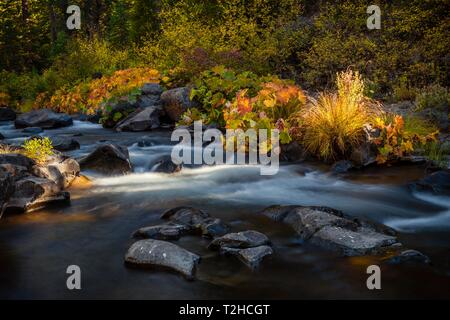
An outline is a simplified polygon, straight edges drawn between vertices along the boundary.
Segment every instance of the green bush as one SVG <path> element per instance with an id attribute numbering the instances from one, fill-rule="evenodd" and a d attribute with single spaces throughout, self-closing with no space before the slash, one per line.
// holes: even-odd
<path id="1" fill-rule="evenodd" d="M 450 92 L 448 89 L 441 86 L 437 84 L 438 85 L 432 85 L 425 88 L 420 91 L 416 98 L 416 110 L 419 111 L 426 109 L 432 108 L 440 110 L 449 110 L 450 102 Z"/>
<path id="2" fill-rule="evenodd" d="M 43 138 L 36 138 L 30 139 L 24 142 L 23 146 L 25 155 L 40 164 L 45 163 L 48 157 L 54 154 L 53 149 L 52 141 L 47 137 Z"/>

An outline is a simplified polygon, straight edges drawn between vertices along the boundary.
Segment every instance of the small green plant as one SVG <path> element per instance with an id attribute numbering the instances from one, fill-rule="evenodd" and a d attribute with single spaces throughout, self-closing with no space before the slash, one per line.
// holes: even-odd
<path id="1" fill-rule="evenodd" d="M 53 149 L 52 141 L 47 137 L 42 138 L 33 138 L 24 142 L 23 146 L 25 155 L 40 164 L 45 163 L 48 157 L 54 154 Z"/>
<path id="2" fill-rule="evenodd" d="M 450 153 L 450 145 L 445 143 L 443 144 L 436 141 L 433 141 L 425 145 L 424 151 L 424 155 L 438 167 L 443 168 L 448 168 L 449 164 L 448 156 Z"/>
<path id="3" fill-rule="evenodd" d="M 431 108 L 442 110 L 448 110 L 450 103 L 450 91 L 446 88 L 437 84 L 425 88 L 420 91 L 416 98 L 416 111 L 420 111 Z"/>

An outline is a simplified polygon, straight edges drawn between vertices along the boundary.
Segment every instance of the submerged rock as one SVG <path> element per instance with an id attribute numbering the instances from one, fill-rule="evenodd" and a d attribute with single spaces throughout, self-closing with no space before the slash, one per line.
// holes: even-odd
<path id="1" fill-rule="evenodd" d="M 133 113 L 123 120 L 118 123 L 115 127 L 116 131 L 130 131 L 134 132 L 145 131 L 153 130 L 158 128 L 160 124 L 159 120 L 160 108 L 153 106 L 148 107 L 143 110 L 139 110 Z"/>
<path id="2" fill-rule="evenodd" d="M 270 242 L 269 238 L 265 235 L 257 231 L 250 230 L 236 233 L 230 233 L 218 238 L 216 238 L 209 244 L 208 248 L 215 250 L 215 249 L 234 248 L 244 249 L 245 248 L 251 248 L 269 244 Z"/>
<path id="3" fill-rule="evenodd" d="M 109 175 L 115 175 L 126 174 L 132 172 L 132 167 L 130 162 L 128 149 L 124 146 L 110 143 L 101 145 L 88 155 L 80 160 L 79 163 L 82 169 L 88 169 L 93 170 Z"/>
<path id="4" fill-rule="evenodd" d="M 52 144 L 54 149 L 62 152 L 76 150 L 80 148 L 80 143 L 76 140 L 71 138 L 55 137 L 56 138 L 52 138 Z"/>
<path id="5" fill-rule="evenodd" d="M 44 129 L 51 129 L 70 126 L 73 124 L 73 120 L 69 115 L 61 113 L 56 113 L 50 110 L 46 109 L 39 109 L 19 115 L 15 121 L 15 127 L 17 128 L 38 127 Z"/>
<path id="6" fill-rule="evenodd" d="M 422 179 L 417 181 L 410 184 L 410 188 L 416 191 L 430 191 L 437 194 L 441 194 L 450 195 L 450 170 L 441 170 L 428 175 Z"/>
<path id="7" fill-rule="evenodd" d="M 345 256 L 357 256 L 371 254 L 376 254 L 384 251 L 390 247 L 398 244 L 395 233 L 385 226 L 353 218 L 345 214 L 338 210 L 326 207 L 284 206 L 273 206 L 263 210 L 262 214 L 276 221 L 283 222 L 291 226 L 301 238 L 301 239 L 328 250 L 336 251 Z"/>
<path id="8" fill-rule="evenodd" d="M 250 268 L 253 269 L 259 268 L 260 264 L 265 257 L 273 254 L 273 250 L 270 246 L 264 245 L 260 246 L 251 248 L 237 250 L 235 254 L 239 259 L 240 260 Z"/>
<path id="9" fill-rule="evenodd" d="M 354 167 L 353 163 L 350 161 L 346 160 L 342 160 L 332 164 L 334 165 L 330 168 L 333 173 L 340 174 L 346 173 Z"/>
<path id="10" fill-rule="evenodd" d="M 166 224 L 151 226 L 138 229 L 133 235 L 134 238 L 152 239 L 163 240 L 177 240 L 184 234 L 190 231 L 190 229 L 188 226 L 179 224 L 171 223 Z"/>
<path id="11" fill-rule="evenodd" d="M 193 106 L 189 96 L 190 94 L 190 89 L 186 87 L 180 87 L 163 92 L 161 96 L 161 101 L 165 112 L 168 117 L 174 122 L 179 121 L 182 114 L 186 111 Z"/>
<path id="12" fill-rule="evenodd" d="M 431 261 L 428 256 L 425 255 L 418 251 L 414 250 L 405 250 L 390 258 L 387 262 L 389 264 L 429 264 L 432 262 Z"/>
<path id="13" fill-rule="evenodd" d="M 16 114 L 11 108 L 5 107 L 0 107 L 0 121 L 14 121 L 16 118 Z"/>
<path id="14" fill-rule="evenodd" d="M 199 256 L 169 242 L 147 239 L 149 240 L 141 240 L 133 244 L 128 250 L 125 256 L 126 263 L 143 267 L 152 267 L 168 269 L 179 273 L 189 279 L 194 279 L 195 268 L 200 260 Z"/>
<path id="15" fill-rule="evenodd" d="M 182 170 L 182 164 L 174 164 L 170 155 L 166 155 L 161 157 L 150 165 L 150 168 L 152 172 L 165 173 L 174 173 L 178 172 Z"/>
<path id="16" fill-rule="evenodd" d="M 0 154 L 0 164 L 8 164 L 16 166 L 20 166 L 26 168 L 27 170 L 31 168 L 35 163 L 33 160 L 21 154 L 15 153 L 8 153 L 6 154 Z"/>

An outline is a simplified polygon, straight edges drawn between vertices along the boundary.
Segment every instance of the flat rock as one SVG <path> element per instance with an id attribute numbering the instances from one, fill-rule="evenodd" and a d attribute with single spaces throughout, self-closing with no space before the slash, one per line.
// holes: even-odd
<path id="1" fill-rule="evenodd" d="M 271 243 L 270 242 L 269 238 L 265 235 L 257 231 L 249 230 L 245 231 L 236 233 L 230 233 L 225 235 L 221 237 L 216 238 L 209 244 L 208 248 L 212 249 L 235 248 L 239 248 L 239 249 L 256 247 L 264 245 Z"/>
<path id="2" fill-rule="evenodd" d="M 315 233 L 311 238 L 311 242 L 323 248 L 338 252 L 345 256 L 357 256 L 371 254 L 376 254 L 383 251 L 382 249 L 394 244 L 397 242 L 396 238 L 391 236 L 371 231 L 363 232 L 361 230 L 353 231 L 341 227 L 333 226 L 325 226 Z"/>
<path id="3" fill-rule="evenodd" d="M 172 223 L 165 224 L 152 226 L 151 226 L 138 229 L 133 235 L 134 238 L 150 239 L 165 240 L 177 240 L 184 234 L 191 230 L 190 228 L 184 225 Z"/>
<path id="4" fill-rule="evenodd" d="M 231 255 L 235 256 L 246 265 L 251 269 L 255 269 L 259 267 L 263 259 L 267 256 L 273 254 L 273 249 L 269 246 L 263 245 L 261 246 L 243 249 L 229 248 L 224 247 L 220 250 L 222 254 L 227 255 Z"/>
<path id="5" fill-rule="evenodd" d="M 394 231 L 383 225 L 365 220 L 356 219 L 347 215 L 340 211 L 329 207 L 311 206 L 272 206 L 262 211 L 263 214 L 275 221 L 283 222 L 291 226 L 301 239 L 328 250 L 336 251 L 345 256 L 356 256 L 370 254 L 376 254 L 383 251 L 389 247 L 398 244 Z"/>
<path id="6" fill-rule="evenodd" d="M 143 267 L 152 267 L 168 269 L 179 273 L 189 279 L 194 279 L 195 268 L 200 260 L 199 256 L 184 249 L 172 243 L 158 240 L 148 239 L 138 241 L 131 246 L 125 256 L 126 263 Z"/>
<path id="7" fill-rule="evenodd" d="M 18 128 L 35 127 L 39 127 L 43 129 L 51 129 L 70 126 L 73 124 L 73 120 L 69 115 L 61 113 L 56 113 L 50 110 L 46 109 L 40 109 L 18 115 L 15 121 L 15 127 Z"/>
<path id="8" fill-rule="evenodd" d="M 405 250 L 390 258 L 387 262 L 389 264 L 430 264 L 431 262 L 430 258 L 422 253 L 416 250 L 414 250 L 408 249 L 410 250 Z"/>
<path id="9" fill-rule="evenodd" d="M 54 137 L 56 138 L 52 138 L 52 144 L 54 149 L 62 152 L 75 150 L 80 149 L 80 143 L 76 140 L 71 138 L 59 137 Z"/>
<path id="10" fill-rule="evenodd" d="M 79 163 L 82 169 L 88 169 L 93 170 L 109 175 L 117 175 L 126 174 L 132 172 L 132 167 L 130 162 L 128 149 L 125 146 L 109 143 L 98 146 L 95 150 L 85 157 L 80 160 Z"/>
<path id="11" fill-rule="evenodd" d="M 153 106 L 148 107 L 143 110 L 139 110 L 133 113 L 123 120 L 118 123 L 115 128 L 116 131 L 130 131 L 134 132 L 147 131 L 159 128 L 160 124 L 159 119 L 160 112 L 160 108 Z"/>

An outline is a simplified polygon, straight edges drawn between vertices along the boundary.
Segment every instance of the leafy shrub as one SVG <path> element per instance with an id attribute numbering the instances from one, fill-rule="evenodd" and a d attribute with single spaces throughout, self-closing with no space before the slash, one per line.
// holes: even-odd
<path id="1" fill-rule="evenodd" d="M 377 104 L 364 96 L 364 83 L 358 72 L 347 71 L 338 74 L 337 79 L 338 93 L 322 93 L 317 100 L 311 98 L 311 105 L 302 112 L 300 116 L 303 130 L 302 141 L 308 151 L 325 160 L 333 160 L 346 155 L 363 141 L 364 135 L 364 125 L 371 123 L 379 111 Z"/>
<path id="2" fill-rule="evenodd" d="M 201 106 L 201 111 L 206 115 L 207 123 L 214 123 L 220 126 L 225 126 L 225 122 L 223 118 L 223 110 L 227 102 L 232 101 L 240 90 L 247 90 L 246 93 L 252 97 L 256 95 L 264 79 L 251 72 L 236 73 L 236 72 L 223 66 L 216 66 L 210 70 L 203 72 L 194 82 L 194 87 L 191 91 L 191 100 L 198 102 Z"/>
<path id="3" fill-rule="evenodd" d="M 417 118 L 410 118 L 407 122 L 401 115 L 387 115 L 384 117 L 380 117 L 376 119 L 374 127 L 380 129 L 380 136 L 373 141 L 378 147 L 377 163 L 382 164 L 394 160 L 405 155 L 410 154 L 418 147 L 424 147 L 429 143 L 435 142 L 438 132 L 437 130 L 425 123 L 420 124 L 421 120 Z"/>
<path id="4" fill-rule="evenodd" d="M 228 103 L 224 111 L 224 118 L 226 122 L 226 128 L 246 130 L 252 128 L 256 130 L 261 129 L 266 129 L 268 130 L 276 128 L 280 131 L 280 143 L 285 144 L 292 141 L 290 129 L 294 128 L 293 121 L 294 117 L 306 103 L 306 96 L 300 88 L 289 82 L 277 79 L 274 79 L 270 82 L 263 83 L 260 90 L 255 97 L 247 96 L 248 90 L 246 89 L 239 91 L 233 101 Z"/>
<path id="5" fill-rule="evenodd" d="M 137 92 L 136 90 L 143 86 L 144 83 L 155 83 L 159 82 L 159 75 L 158 71 L 148 68 L 133 68 L 114 72 L 111 76 L 107 76 L 82 83 L 70 89 L 59 89 L 53 96 L 49 97 L 44 93 L 38 96 L 35 103 L 35 108 L 40 108 L 44 107 L 52 109 L 58 112 L 74 113 L 81 112 L 89 114 L 93 114 L 100 110 L 106 110 L 108 106 L 120 99 L 128 99 L 129 96 L 135 96 Z"/>
<path id="6" fill-rule="evenodd" d="M 424 155 L 438 167 L 442 168 L 447 169 L 449 165 L 449 162 L 448 157 L 450 153 L 450 144 L 442 143 L 444 144 L 437 142 L 439 141 L 433 141 L 431 142 L 426 144 L 424 148 Z"/>
<path id="7" fill-rule="evenodd" d="M 53 148 L 52 141 L 47 137 L 42 138 L 36 138 L 30 139 L 24 142 L 23 146 L 25 155 L 30 158 L 41 164 L 45 162 L 49 156 L 53 155 Z"/>
<path id="8" fill-rule="evenodd" d="M 432 108 L 442 110 L 449 110 L 450 102 L 450 91 L 446 88 L 436 84 L 437 85 L 432 85 L 425 88 L 420 91 L 416 98 L 416 110 L 419 111 L 426 109 Z"/>

